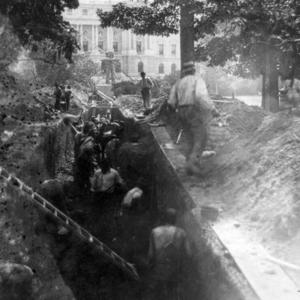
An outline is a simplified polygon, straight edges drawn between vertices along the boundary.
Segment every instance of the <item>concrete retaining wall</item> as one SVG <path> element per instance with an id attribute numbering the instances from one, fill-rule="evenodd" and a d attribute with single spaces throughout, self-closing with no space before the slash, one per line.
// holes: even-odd
<path id="1" fill-rule="evenodd" d="M 180 213 L 179 225 L 185 229 L 193 245 L 194 251 L 194 263 L 198 272 L 194 275 L 199 277 L 198 285 L 201 284 L 201 292 L 196 299 L 223 300 L 253 300 L 259 299 L 248 283 L 246 279 L 227 250 L 222 244 L 208 223 L 195 214 L 193 207 L 193 201 L 189 194 L 182 185 L 174 169 L 174 166 L 162 149 L 159 140 L 158 131 L 154 131 L 153 144 L 154 142 L 156 147 L 155 166 L 156 171 L 155 182 L 155 196 L 160 210 L 166 207 L 175 207 Z"/>

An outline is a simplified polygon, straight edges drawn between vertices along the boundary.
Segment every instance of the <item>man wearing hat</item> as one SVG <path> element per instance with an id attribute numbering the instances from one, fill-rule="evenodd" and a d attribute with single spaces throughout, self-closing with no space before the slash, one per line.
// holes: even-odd
<path id="1" fill-rule="evenodd" d="M 144 72 L 142 72 L 140 73 L 141 77 L 141 81 L 140 79 L 139 85 L 141 89 L 141 93 L 143 101 L 144 107 L 146 110 L 151 108 L 151 88 L 153 87 L 153 83 L 149 77 L 146 77 L 146 73 Z"/>
<path id="2" fill-rule="evenodd" d="M 208 124 L 214 116 L 218 115 L 217 111 L 209 97 L 206 85 L 203 79 L 195 75 L 195 69 L 194 62 L 190 61 L 183 64 L 182 74 L 182 78 L 178 80 L 172 88 L 170 92 L 168 103 L 172 108 L 176 110 L 181 121 L 185 134 L 190 135 L 188 148 L 186 156 L 186 171 L 191 174 L 200 174 L 200 161 L 202 153 L 205 148 L 207 140 L 207 126 Z"/>

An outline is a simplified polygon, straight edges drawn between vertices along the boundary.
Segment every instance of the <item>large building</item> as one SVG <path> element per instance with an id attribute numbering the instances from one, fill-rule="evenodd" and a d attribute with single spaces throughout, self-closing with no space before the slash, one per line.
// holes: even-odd
<path id="1" fill-rule="evenodd" d="M 137 76 L 139 72 L 144 71 L 151 76 L 170 74 L 180 68 L 180 50 L 179 35 L 175 35 L 167 37 L 149 36 L 151 35 L 142 36 L 136 35 L 129 31 L 122 30 L 115 28 L 101 28 L 99 18 L 96 13 L 98 8 L 105 10 L 111 10 L 113 4 L 120 1 L 106 0 L 80 0 L 80 5 L 78 9 L 74 10 L 67 10 L 64 14 L 64 18 L 71 23 L 78 33 L 78 41 L 82 51 L 90 55 L 92 59 L 100 61 L 104 58 L 107 52 L 113 51 L 115 56 L 119 61 L 122 72 L 131 76 Z M 122 1 L 130 5 L 139 5 L 139 0 Z"/>

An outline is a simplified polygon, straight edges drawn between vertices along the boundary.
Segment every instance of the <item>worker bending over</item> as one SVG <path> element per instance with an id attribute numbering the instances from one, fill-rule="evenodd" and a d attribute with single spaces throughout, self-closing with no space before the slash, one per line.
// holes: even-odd
<path id="1" fill-rule="evenodd" d="M 171 90 L 168 104 L 177 111 L 179 117 L 183 127 L 185 134 L 190 135 L 189 143 L 186 158 L 186 172 L 193 174 L 200 174 L 200 161 L 202 153 L 205 148 L 207 141 L 207 128 L 208 124 L 212 119 L 213 117 L 218 115 L 217 111 L 208 94 L 207 88 L 203 79 L 195 75 L 195 68 L 193 62 L 188 62 L 183 65 L 182 75 L 183 77 L 177 81 Z"/>

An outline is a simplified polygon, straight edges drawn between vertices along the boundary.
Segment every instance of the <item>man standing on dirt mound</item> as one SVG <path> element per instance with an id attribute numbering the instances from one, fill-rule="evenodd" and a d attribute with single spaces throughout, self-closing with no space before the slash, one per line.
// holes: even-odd
<path id="1" fill-rule="evenodd" d="M 170 95 L 168 103 L 172 108 L 176 110 L 183 127 L 184 133 L 189 136 L 188 140 L 189 144 L 186 156 L 186 170 L 188 174 L 200 175 L 200 169 L 201 155 L 205 148 L 207 140 L 207 126 L 214 116 L 218 116 L 218 113 L 214 105 L 210 99 L 206 85 L 203 79 L 195 75 L 195 69 L 194 62 L 190 61 L 183 64 L 182 74 L 182 78 L 177 81 L 170 91 Z"/>
<path id="2" fill-rule="evenodd" d="M 145 110 L 147 110 L 151 108 L 151 88 L 153 87 L 153 83 L 149 77 L 146 77 L 146 73 L 145 72 L 141 72 L 140 75 L 141 75 L 141 79 L 139 83 L 139 85 L 141 89 L 141 93 Z"/>

